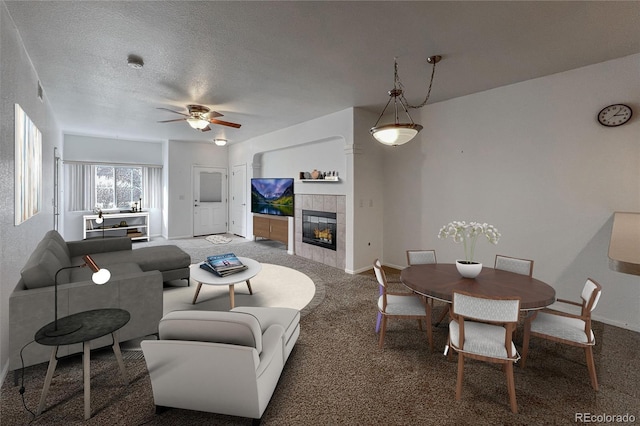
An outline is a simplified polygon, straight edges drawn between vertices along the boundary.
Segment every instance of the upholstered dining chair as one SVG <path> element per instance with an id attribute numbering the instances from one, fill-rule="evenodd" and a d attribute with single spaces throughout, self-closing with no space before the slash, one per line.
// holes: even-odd
<path id="1" fill-rule="evenodd" d="M 449 349 L 455 350 L 458 354 L 458 368 L 456 392 L 456 401 L 461 399 L 464 370 L 464 359 L 468 358 L 502 364 L 506 375 L 511 410 L 514 414 L 518 411 L 515 392 L 513 365 L 520 357 L 513 342 L 513 334 L 518 319 L 520 302 L 520 298 L 489 298 L 464 292 L 454 292 L 449 327 Z"/>
<path id="2" fill-rule="evenodd" d="M 421 249 L 417 250 L 406 250 L 407 262 L 409 266 L 413 265 L 426 264 L 436 264 L 437 262 L 436 251 L 432 249 Z M 435 325 L 437 327 L 444 319 L 447 315 L 449 309 L 447 304 L 442 311 Z M 434 306 L 434 300 L 432 297 L 429 301 L 433 309 Z"/>
<path id="3" fill-rule="evenodd" d="M 378 311 L 382 318 L 379 333 L 379 348 L 383 347 L 387 321 L 389 318 L 404 319 L 417 319 L 419 327 L 422 331 L 422 320 L 426 321 L 426 330 L 430 348 L 433 351 L 433 339 L 431 327 L 431 307 L 422 297 L 414 293 L 402 292 L 389 292 L 385 273 L 379 259 L 374 260 L 374 270 L 379 285 L 380 295 L 378 299 Z"/>
<path id="4" fill-rule="evenodd" d="M 419 264 L 433 264 L 437 263 L 435 250 L 406 250 L 407 262 L 409 266 Z"/>
<path id="5" fill-rule="evenodd" d="M 601 295 L 602 286 L 589 277 L 586 282 L 581 293 L 582 303 L 561 299 L 555 301 L 581 308 L 581 314 L 572 314 L 547 308 L 541 311 L 536 311 L 526 319 L 523 343 L 522 368 L 524 368 L 527 359 L 530 336 L 538 337 L 552 341 L 583 348 L 585 352 L 587 366 L 591 381 L 592 388 L 597 391 L 598 384 L 592 348 L 595 344 L 595 337 L 591 325 L 591 314 L 597 305 Z"/>
<path id="6" fill-rule="evenodd" d="M 497 254 L 495 257 L 494 269 L 498 269 L 532 277 L 534 262 L 533 260 L 512 257 Z M 520 314 L 519 323 L 522 324 L 527 314 L 522 312 Z M 519 332 L 516 328 L 516 334 Z"/>
<path id="7" fill-rule="evenodd" d="M 494 269 L 498 269 L 516 273 L 523 275 L 532 276 L 534 261 L 532 260 L 518 258 L 501 255 L 496 255 L 494 265 Z"/>

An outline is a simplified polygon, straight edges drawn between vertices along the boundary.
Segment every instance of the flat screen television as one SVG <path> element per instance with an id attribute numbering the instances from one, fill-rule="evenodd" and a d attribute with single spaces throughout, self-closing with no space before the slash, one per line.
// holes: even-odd
<path id="1" fill-rule="evenodd" d="M 251 209 L 252 213 L 285 216 L 294 216 L 294 178 L 251 178 Z"/>

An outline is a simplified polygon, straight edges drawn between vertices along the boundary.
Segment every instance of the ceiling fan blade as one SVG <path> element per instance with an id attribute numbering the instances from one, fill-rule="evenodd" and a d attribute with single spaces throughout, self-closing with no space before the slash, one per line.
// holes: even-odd
<path id="1" fill-rule="evenodd" d="M 170 120 L 158 121 L 158 123 L 166 123 L 171 122 L 184 121 L 188 119 L 186 118 L 182 118 L 178 119 L 174 119 Z"/>
<path id="2" fill-rule="evenodd" d="M 198 129 L 202 132 L 204 132 L 212 130 L 210 127 L 211 126 L 206 126 L 206 127 L 202 129 Z"/>
<path id="3" fill-rule="evenodd" d="M 211 111 L 207 113 L 206 112 L 206 117 L 211 118 L 220 117 L 224 115 L 216 111 Z"/>
<path id="4" fill-rule="evenodd" d="M 190 115 L 182 112 L 175 111 L 167 108 L 160 107 L 156 109 L 158 109 L 167 111 L 182 115 L 186 117 L 190 117 L 188 116 Z"/>
<path id="5" fill-rule="evenodd" d="M 235 128 L 240 128 L 241 126 L 240 124 L 219 120 L 212 118 L 210 118 L 209 121 L 210 123 L 222 125 Z"/>

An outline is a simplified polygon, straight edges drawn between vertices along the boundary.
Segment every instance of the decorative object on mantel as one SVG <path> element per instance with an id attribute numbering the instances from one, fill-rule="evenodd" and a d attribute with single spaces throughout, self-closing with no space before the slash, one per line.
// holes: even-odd
<path id="1" fill-rule="evenodd" d="M 408 111 L 408 108 L 421 108 L 426 105 L 430 95 L 435 71 L 435 64 L 441 60 L 442 56 L 436 55 L 427 58 L 427 62 L 433 65 L 430 82 L 425 100 L 420 105 L 410 105 L 404 96 L 401 82 L 398 76 L 398 69 L 397 58 L 394 58 L 394 89 L 388 92 L 390 97 L 388 101 L 374 126 L 369 131 L 377 141 L 386 145 L 394 146 L 401 145 L 408 142 L 415 137 L 423 127 L 413 121 Z M 391 101 L 393 100 L 395 120 L 393 124 L 378 125 Z M 398 115 L 398 102 L 404 111 L 409 119 L 409 123 L 400 123 Z"/>
<path id="2" fill-rule="evenodd" d="M 486 223 L 471 222 L 467 223 L 464 221 L 453 221 L 441 228 L 437 238 L 444 239 L 452 237 L 455 243 L 463 242 L 465 258 L 464 260 L 456 260 L 456 266 L 460 274 L 466 278 L 474 278 L 482 271 L 482 264 L 473 260 L 477 240 L 480 235 L 485 235 L 489 242 L 496 245 L 501 235 L 495 227 Z"/>
<path id="3" fill-rule="evenodd" d="M 339 182 L 339 172 L 335 171 L 328 171 L 322 172 L 315 169 L 311 172 L 299 172 L 299 179 L 304 182 L 305 181 L 326 181 Z"/>

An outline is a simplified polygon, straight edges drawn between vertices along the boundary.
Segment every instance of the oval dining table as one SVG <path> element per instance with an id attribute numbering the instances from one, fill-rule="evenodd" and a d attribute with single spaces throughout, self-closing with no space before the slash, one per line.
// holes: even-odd
<path id="1" fill-rule="evenodd" d="M 537 279 L 528 276 L 483 266 L 482 270 L 476 278 L 463 278 L 457 270 L 455 264 L 439 263 L 435 264 L 426 264 L 412 265 L 402 270 L 400 276 L 401 282 L 407 287 L 420 295 L 450 303 L 452 302 L 453 292 L 457 290 L 490 297 L 506 297 L 515 296 L 520 297 L 520 310 L 525 311 L 541 309 L 555 302 L 555 290 L 549 285 Z"/>

